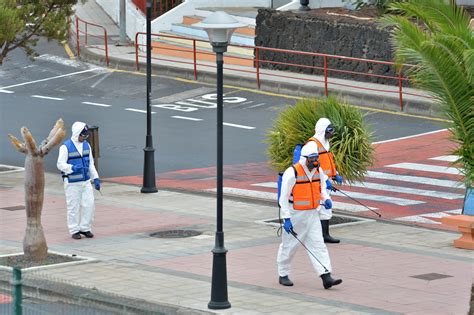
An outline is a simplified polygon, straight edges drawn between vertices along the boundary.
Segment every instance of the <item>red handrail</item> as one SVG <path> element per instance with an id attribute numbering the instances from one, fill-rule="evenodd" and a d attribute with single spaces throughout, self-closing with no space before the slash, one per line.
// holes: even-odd
<path id="1" fill-rule="evenodd" d="M 403 95 L 412 95 L 430 99 L 432 98 L 423 94 L 408 93 L 403 91 L 403 83 L 409 79 L 404 77 L 401 68 L 397 75 L 388 75 L 376 74 L 331 68 L 328 65 L 328 61 L 339 59 L 353 61 L 364 62 L 368 64 L 373 64 L 395 66 L 394 62 L 351 57 L 318 53 L 288 50 L 284 49 L 256 46 L 238 45 L 230 44 L 229 46 L 252 49 L 255 51 L 255 57 L 246 58 L 226 55 L 226 58 L 231 58 L 235 60 L 242 60 L 251 61 L 255 70 L 247 70 L 240 68 L 232 68 L 228 66 L 225 69 L 256 74 L 256 79 L 257 87 L 260 88 L 261 75 L 293 79 L 299 79 L 314 82 L 319 82 L 324 84 L 324 93 L 327 97 L 329 93 L 329 85 L 334 85 L 359 89 L 363 90 L 374 91 L 389 93 L 396 93 L 399 95 L 400 109 L 403 111 L 404 104 Z M 174 52 L 192 54 L 192 62 L 160 57 L 152 57 L 152 59 L 193 65 L 194 76 L 197 80 L 197 66 L 206 67 L 215 67 L 215 65 L 198 62 L 197 57 L 198 53 L 202 56 L 213 56 L 215 53 L 197 49 L 196 42 L 209 42 L 204 40 L 161 34 L 150 34 L 156 38 L 172 38 L 192 41 L 192 48 L 175 48 L 159 47 L 163 50 L 171 50 Z M 397 83 L 398 89 L 396 90 L 373 88 L 329 81 L 330 73 L 342 73 L 393 80 Z M 323 67 L 286 62 L 266 60 L 261 60 L 262 51 L 268 51 L 281 53 L 289 55 L 295 55 L 317 57 L 323 57 Z M 300 68 L 306 68 L 323 71 L 324 80 L 304 78 L 289 75 L 292 72 L 280 72 L 283 74 L 267 72 L 262 72 L 261 64 L 282 65 Z M 135 38 L 136 66 L 139 71 L 139 57 L 146 57 L 139 55 L 139 46 L 146 46 L 138 43 L 139 36 L 147 34 L 144 32 L 137 32 Z M 412 65 L 403 65 L 403 68 L 410 67 L 415 67 Z"/>
<path id="2" fill-rule="evenodd" d="M 106 28 L 100 25 L 83 20 L 76 16 L 76 35 L 77 53 L 80 57 L 80 45 L 81 47 L 80 39 L 80 34 L 84 34 L 85 38 L 84 42 L 84 46 L 90 47 L 105 51 L 106 64 L 109 65 L 108 44 L 108 39 L 107 32 Z M 91 37 L 103 39 L 104 41 L 104 48 L 97 45 L 88 45 L 88 39 L 89 35 Z M 103 30 L 103 37 L 97 35 L 89 34 L 88 29 L 88 25 L 99 28 Z M 80 21 L 84 24 L 85 31 L 80 30 Z"/>

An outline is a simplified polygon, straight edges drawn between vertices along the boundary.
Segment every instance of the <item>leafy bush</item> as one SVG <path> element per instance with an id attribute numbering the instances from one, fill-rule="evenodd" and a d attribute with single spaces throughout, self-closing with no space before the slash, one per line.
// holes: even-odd
<path id="1" fill-rule="evenodd" d="M 357 109 L 332 97 L 321 99 L 304 99 L 282 111 L 267 134 L 268 152 L 271 165 L 277 172 L 283 171 L 292 164 L 294 146 L 299 143 L 303 144 L 314 135 L 314 130 L 317 120 L 323 117 L 329 118 L 335 128 L 335 135 L 330 139 L 331 147 L 339 173 L 343 175 L 349 182 L 357 181 L 363 179 L 368 167 L 373 164 L 373 148 L 370 143 L 372 135 L 363 119 L 363 114 Z"/>

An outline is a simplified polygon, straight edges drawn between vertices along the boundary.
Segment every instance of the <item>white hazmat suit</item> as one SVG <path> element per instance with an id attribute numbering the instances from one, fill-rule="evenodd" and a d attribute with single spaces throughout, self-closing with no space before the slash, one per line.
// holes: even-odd
<path id="1" fill-rule="evenodd" d="M 317 258 L 327 269 L 331 273 L 331 264 L 329 254 L 322 235 L 320 220 L 320 212 L 322 207 L 320 206 L 312 210 L 294 210 L 293 204 L 289 202 L 292 191 L 296 181 L 294 169 L 290 166 L 284 173 L 282 179 L 282 186 L 279 200 L 282 218 L 290 218 L 295 232 L 300 240 Z M 278 272 L 280 277 L 287 277 L 290 273 L 290 265 L 296 251 L 300 244 L 294 236 L 283 231 L 282 236 L 282 242 L 280 245 L 277 258 Z M 316 167 L 310 172 L 306 165 L 306 156 L 317 152 L 317 150 L 312 150 L 308 147 L 303 147 L 299 162 L 302 166 L 307 176 L 310 181 L 316 171 Z M 319 167 L 320 182 L 321 186 L 321 199 L 324 201 L 330 198 L 326 188 L 326 183 L 327 177 Z M 327 273 L 318 261 L 308 253 L 308 255 L 315 270 L 320 275 Z"/>
<path id="2" fill-rule="evenodd" d="M 81 232 L 86 232 L 91 231 L 95 208 L 93 189 L 90 180 L 69 183 L 68 178 L 64 176 L 64 187 L 67 205 L 67 222 L 69 233 L 72 235 Z M 59 149 L 59 154 L 57 162 L 57 167 L 63 174 L 68 175 L 73 173 L 71 164 L 68 164 L 68 148 L 63 144 Z M 81 132 L 87 124 L 80 122 L 75 122 L 72 126 L 72 134 L 71 139 L 74 145 L 81 156 L 83 155 L 83 146 L 84 142 L 80 142 L 78 139 Z M 89 173 L 90 179 L 100 178 L 94 164 L 94 158 L 90 149 L 89 158 Z"/>

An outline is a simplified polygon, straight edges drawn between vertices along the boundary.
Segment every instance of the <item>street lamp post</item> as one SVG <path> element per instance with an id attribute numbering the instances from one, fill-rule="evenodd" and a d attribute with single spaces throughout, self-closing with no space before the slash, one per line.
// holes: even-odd
<path id="1" fill-rule="evenodd" d="M 154 153 L 152 133 L 151 106 L 151 41 L 151 22 L 152 4 L 152 0 L 147 0 L 146 9 L 146 66 L 147 88 L 147 97 L 146 101 L 147 111 L 147 123 L 146 146 L 144 149 L 144 164 L 143 185 L 141 189 L 141 193 L 153 193 L 157 192 L 155 181 L 155 176 Z"/>
<path id="2" fill-rule="evenodd" d="M 301 11 L 308 11 L 311 9 L 307 6 L 309 5 L 309 0 L 300 0 L 300 5 L 301 5 L 299 9 Z"/>
<path id="3" fill-rule="evenodd" d="M 216 224 L 215 245 L 212 251 L 213 257 L 211 299 L 208 305 L 208 309 L 226 309 L 231 307 L 228 297 L 227 288 L 226 255 L 227 251 L 224 245 L 223 220 L 223 62 L 223 54 L 227 51 L 227 47 L 233 32 L 237 28 L 246 26 L 246 24 L 240 23 L 234 18 L 222 11 L 216 11 L 201 22 L 195 24 L 196 27 L 203 28 L 207 33 L 214 52 L 216 53 L 217 78 L 217 164 L 217 199 Z"/>

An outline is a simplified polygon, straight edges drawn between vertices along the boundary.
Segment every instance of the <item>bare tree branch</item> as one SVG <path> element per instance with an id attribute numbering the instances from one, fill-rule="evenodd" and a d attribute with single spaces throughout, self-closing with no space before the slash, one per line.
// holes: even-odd
<path id="1" fill-rule="evenodd" d="M 28 129 L 29 128 L 23 127 L 21 129 L 22 136 L 25 141 L 25 146 L 32 156 L 38 156 L 39 152 L 38 153 L 36 142 Z"/>
<path id="2" fill-rule="evenodd" d="M 65 136 L 65 132 L 64 123 L 62 119 L 58 119 L 58 120 L 47 138 L 48 139 L 45 139 L 40 147 L 39 152 L 42 157 L 48 154 L 51 149 L 57 145 L 63 140 Z"/>
<path id="3" fill-rule="evenodd" d="M 8 134 L 8 136 L 10 140 L 17 150 L 22 153 L 27 154 L 27 150 L 24 143 L 23 143 L 14 136 L 10 134 Z"/>

